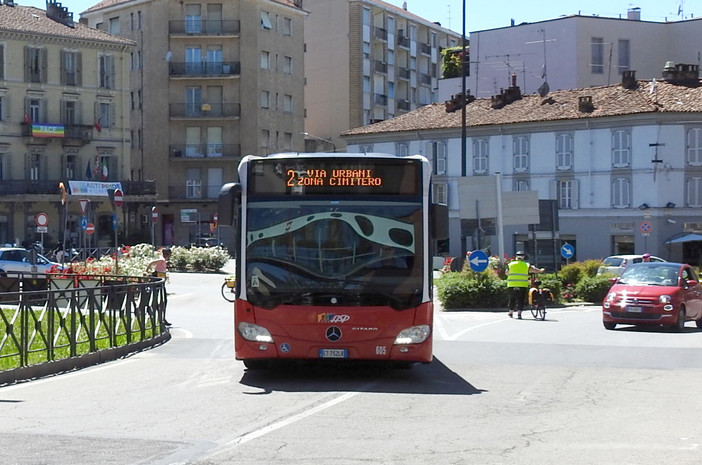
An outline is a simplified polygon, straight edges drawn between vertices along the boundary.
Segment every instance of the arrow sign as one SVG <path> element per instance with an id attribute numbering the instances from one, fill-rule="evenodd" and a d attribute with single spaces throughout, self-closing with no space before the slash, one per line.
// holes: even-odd
<path id="1" fill-rule="evenodd" d="M 561 248 L 561 254 L 563 258 L 568 259 L 574 256 L 575 251 L 574 247 L 570 244 L 564 244 Z"/>
<path id="2" fill-rule="evenodd" d="M 81 228 L 83 231 L 87 230 L 88 224 L 88 222 L 87 217 L 83 216 L 81 219 Z"/>
<path id="3" fill-rule="evenodd" d="M 477 250 L 470 253 L 468 261 L 469 261 L 470 268 L 474 271 L 479 272 L 484 271 L 487 267 L 489 262 L 488 257 L 486 253 L 480 250 Z"/>

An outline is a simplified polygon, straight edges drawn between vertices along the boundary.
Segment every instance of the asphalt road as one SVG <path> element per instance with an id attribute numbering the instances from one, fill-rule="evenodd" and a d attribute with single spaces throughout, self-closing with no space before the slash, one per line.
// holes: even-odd
<path id="1" fill-rule="evenodd" d="M 700 391 L 702 384 L 702 333 L 690 323 L 682 334 L 625 327 L 610 332 L 603 329 L 597 307 L 549 310 L 546 321 L 508 319 L 504 312 L 439 312 L 435 319 L 435 362 L 405 370 L 388 370 L 366 367 L 299 366 L 273 371 L 248 371 L 233 358 L 231 305 L 218 293 L 225 275 L 172 273 L 169 287 L 169 311 L 173 338 L 163 346 L 96 367 L 0 389 L 0 464 L 199 464 L 559 464 L 699 464 L 702 439 Z"/>

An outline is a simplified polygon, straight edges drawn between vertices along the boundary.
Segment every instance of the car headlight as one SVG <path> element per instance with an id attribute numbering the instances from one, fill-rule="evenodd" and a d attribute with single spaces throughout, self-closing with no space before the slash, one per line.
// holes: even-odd
<path id="1" fill-rule="evenodd" d="M 616 300 L 617 294 L 616 292 L 612 292 L 608 293 L 605 300 L 608 302 L 612 302 Z"/>
<path id="2" fill-rule="evenodd" d="M 429 325 L 420 325 L 404 329 L 398 334 L 396 338 L 394 343 L 395 345 L 414 344 L 421 343 L 425 341 L 429 336 L 431 332 Z"/>
<path id="3" fill-rule="evenodd" d="M 239 332 L 243 338 L 249 341 L 260 342 L 265 342 L 272 343 L 273 339 L 268 330 L 262 326 L 250 323 L 244 322 L 240 322 L 237 327 Z"/>
<path id="4" fill-rule="evenodd" d="M 672 299 L 670 295 L 663 295 L 659 296 L 659 302 L 663 304 L 667 304 L 671 303 Z"/>

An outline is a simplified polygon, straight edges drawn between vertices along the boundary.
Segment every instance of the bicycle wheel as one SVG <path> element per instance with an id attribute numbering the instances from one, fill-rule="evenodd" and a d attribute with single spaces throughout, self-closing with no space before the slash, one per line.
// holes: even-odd
<path id="1" fill-rule="evenodd" d="M 229 302 L 234 302 L 235 300 L 235 288 L 233 287 L 229 287 L 225 281 L 222 285 L 221 289 L 221 293 L 224 299 L 228 301 Z"/>
<path id="2" fill-rule="evenodd" d="M 535 304 L 529 306 L 532 316 L 534 319 L 538 319 L 540 315 L 539 312 L 539 306 Z"/>
<path id="3" fill-rule="evenodd" d="M 537 316 L 535 316 L 535 319 L 538 319 L 542 321 L 545 320 L 546 310 L 545 311 L 545 306 L 542 304 L 540 304 L 536 306 L 536 310 Z"/>

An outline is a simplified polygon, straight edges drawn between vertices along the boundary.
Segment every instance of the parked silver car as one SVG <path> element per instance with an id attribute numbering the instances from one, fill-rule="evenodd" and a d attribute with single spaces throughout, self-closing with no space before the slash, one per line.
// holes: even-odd
<path id="1" fill-rule="evenodd" d="M 33 270 L 31 251 L 23 248 L 15 247 L 0 247 L 0 275 L 11 273 L 46 273 L 55 265 L 60 267 L 60 264 L 52 262 L 41 254 L 36 253 L 36 268 Z"/>
<path id="2" fill-rule="evenodd" d="M 644 255 L 648 255 L 651 262 L 667 262 L 664 259 L 647 254 L 642 254 L 638 255 L 634 254 L 628 255 L 616 255 L 605 258 L 602 262 L 597 271 L 597 275 L 606 274 L 604 273 L 620 276 L 628 265 L 643 262 L 644 258 Z"/>

